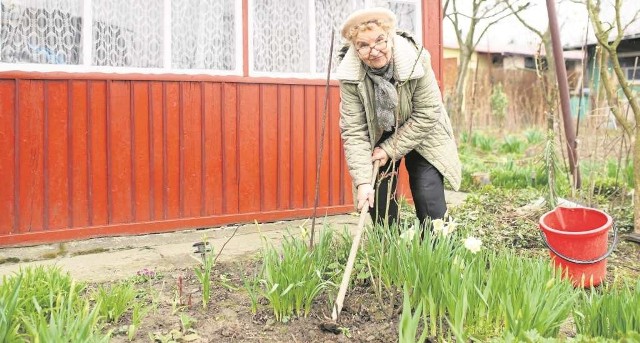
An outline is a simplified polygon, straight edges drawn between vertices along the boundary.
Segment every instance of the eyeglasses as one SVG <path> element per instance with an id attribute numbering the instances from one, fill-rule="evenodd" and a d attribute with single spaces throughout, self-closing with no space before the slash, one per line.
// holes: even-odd
<path id="1" fill-rule="evenodd" d="M 371 53 L 372 49 L 375 49 L 380 52 L 386 49 L 387 48 L 388 36 L 385 39 L 374 43 L 373 46 L 369 45 L 365 45 L 356 48 L 359 54 L 363 56 L 367 56 Z"/>

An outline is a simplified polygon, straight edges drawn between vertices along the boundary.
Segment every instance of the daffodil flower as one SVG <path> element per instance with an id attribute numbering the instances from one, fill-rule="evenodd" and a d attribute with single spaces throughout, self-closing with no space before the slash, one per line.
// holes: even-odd
<path id="1" fill-rule="evenodd" d="M 454 219 L 450 217 L 450 219 L 447 224 L 449 233 L 453 232 L 457 228 L 457 224 Z"/>
<path id="2" fill-rule="evenodd" d="M 482 243 L 480 239 L 470 236 L 471 237 L 467 237 L 464 241 L 464 247 L 470 251 L 475 254 L 476 253 L 480 251 Z"/>
<path id="3" fill-rule="evenodd" d="M 444 228 L 444 221 L 441 219 L 436 219 L 432 221 L 432 224 L 434 232 L 437 233 L 442 232 Z"/>
<path id="4" fill-rule="evenodd" d="M 403 232 L 399 237 L 408 241 L 412 241 L 415 235 L 415 230 L 414 227 Z"/>

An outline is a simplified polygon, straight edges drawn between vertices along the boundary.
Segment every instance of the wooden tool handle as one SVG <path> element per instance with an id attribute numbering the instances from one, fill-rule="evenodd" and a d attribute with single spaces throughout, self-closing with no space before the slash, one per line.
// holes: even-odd
<path id="1" fill-rule="evenodd" d="M 356 234 L 355 234 L 348 259 L 344 272 L 336 300 L 333 307 L 332 316 L 332 321 L 337 321 L 339 315 L 342 309 L 344 300 L 348 286 L 350 282 L 350 278 L 357 253 L 367 215 L 368 215 L 369 202 L 366 200 L 360 212 L 359 220 Z M 375 188 L 375 184 L 380 166 L 380 160 L 375 160 L 373 167 L 371 181 L 371 185 Z"/>

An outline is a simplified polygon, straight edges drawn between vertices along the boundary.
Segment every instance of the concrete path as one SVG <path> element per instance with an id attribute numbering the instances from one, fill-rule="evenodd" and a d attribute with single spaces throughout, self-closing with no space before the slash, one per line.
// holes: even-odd
<path id="1" fill-rule="evenodd" d="M 56 265 L 69 272 L 75 278 L 82 281 L 99 282 L 128 278 L 145 268 L 160 272 L 164 272 L 180 268 L 188 268 L 197 264 L 198 256 L 194 254 L 193 244 L 206 238 L 212 245 L 216 254 L 223 249 L 218 261 L 230 261 L 247 256 L 256 252 L 264 245 L 264 239 L 277 244 L 287 232 L 298 233 L 301 226 L 310 228 L 310 219 L 269 223 L 237 225 L 199 230 L 190 230 L 168 233 L 98 238 L 61 243 L 47 244 L 25 247 L 0 248 L 0 260 L 4 261 L 0 266 L 0 283 L 3 276 L 15 273 L 22 267 L 40 265 Z M 335 229 L 341 230 L 345 226 L 354 232 L 357 227 L 358 217 L 357 213 L 320 218 L 316 221 L 316 225 L 323 223 L 329 224 Z M 464 201 L 466 194 L 447 191 L 447 203 L 454 206 Z"/>

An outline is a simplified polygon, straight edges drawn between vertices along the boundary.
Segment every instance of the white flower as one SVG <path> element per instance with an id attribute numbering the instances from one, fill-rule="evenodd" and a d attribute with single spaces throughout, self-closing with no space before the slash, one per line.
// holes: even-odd
<path id="1" fill-rule="evenodd" d="M 400 238 L 410 241 L 412 241 L 415 235 L 415 230 L 414 228 L 410 228 L 402 233 L 400 236 Z"/>
<path id="2" fill-rule="evenodd" d="M 436 219 L 432 221 L 432 224 L 434 232 L 439 233 L 437 232 L 442 232 L 444 228 L 444 221 L 441 219 Z"/>
<path id="3" fill-rule="evenodd" d="M 480 251 L 482 243 L 480 239 L 470 236 L 471 237 L 467 237 L 464 241 L 464 246 L 470 251 L 475 254 L 479 251 Z"/>
<path id="4" fill-rule="evenodd" d="M 457 224 L 453 219 L 452 217 L 448 217 L 447 221 L 446 222 L 442 219 L 438 219 L 432 220 L 433 231 L 437 234 L 437 233 L 441 233 L 445 237 L 452 233 L 456 229 L 457 225 Z"/>
<path id="5" fill-rule="evenodd" d="M 448 225 L 448 230 L 450 233 L 454 231 L 457 227 L 457 224 L 454 219 L 450 217 L 450 220 L 448 222 L 447 227 Z"/>

